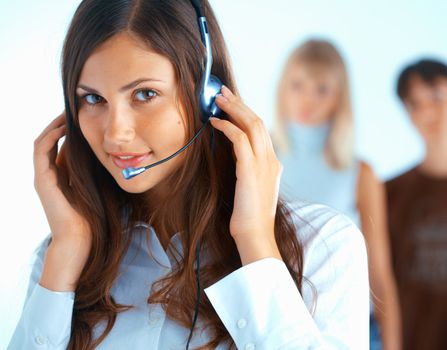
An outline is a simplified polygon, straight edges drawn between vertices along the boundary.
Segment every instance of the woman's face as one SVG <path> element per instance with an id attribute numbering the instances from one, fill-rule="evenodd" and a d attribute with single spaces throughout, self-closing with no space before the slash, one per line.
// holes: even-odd
<path id="1" fill-rule="evenodd" d="M 310 125 L 317 125 L 327 122 L 334 115 L 337 104 L 338 96 L 337 80 L 335 74 L 331 74 L 328 70 L 319 70 L 311 69 L 305 65 L 298 63 L 289 68 L 288 74 L 285 79 L 284 100 L 285 113 L 288 120 Z"/>
<path id="2" fill-rule="evenodd" d="M 151 51 L 140 42 L 125 32 L 116 35 L 97 48 L 87 60 L 82 70 L 76 92 L 79 102 L 79 123 L 83 134 L 98 159 L 114 178 L 121 188 L 130 193 L 141 193 L 154 187 L 179 166 L 183 159 L 182 154 L 127 181 L 123 176 L 121 171 L 129 166 L 138 167 L 145 166 L 169 156 L 184 145 L 186 136 L 186 122 L 176 98 L 176 80 L 173 66 L 167 58 Z M 135 155 L 133 165 L 117 156 Z"/>

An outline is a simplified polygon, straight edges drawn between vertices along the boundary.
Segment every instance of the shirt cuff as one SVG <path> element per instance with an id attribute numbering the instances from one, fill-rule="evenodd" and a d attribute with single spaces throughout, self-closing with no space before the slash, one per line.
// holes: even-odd
<path id="1" fill-rule="evenodd" d="M 30 331 L 29 335 L 33 337 L 34 342 L 38 345 L 43 345 L 47 344 L 49 348 L 58 347 L 64 342 L 68 342 L 70 335 L 75 292 L 66 292 L 52 291 L 44 287 L 37 283 L 34 288 L 24 308 L 21 322 L 24 322 L 25 330 Z"/>
<path id="2" fill-rule="evenodd" d="M 285 263 L 277 258 L 268 257 L 246 265 L 238 269 L 212 285 L 205 289 L 205 293 L 239 349 L 286 349 L 289 344 L 295 346 L 299 345 L 308 348 L 320 348 L 318 337 L 319 332 Z"/>

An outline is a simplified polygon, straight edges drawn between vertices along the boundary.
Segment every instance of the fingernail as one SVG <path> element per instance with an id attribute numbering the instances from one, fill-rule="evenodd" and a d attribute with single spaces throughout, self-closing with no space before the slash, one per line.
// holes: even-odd
<path id="1" fill-rule="evenodd" d="M 221 119 L 213 116 L 208 119 L 212 120 L 219 120 Z"/>
<path id="2" fill-rule="evenodd" d="M 222 94 L 218 94 L 217 93 L 216 98 L 222 101 L 223 102 L 228 102 L 229 100 Z"/>
<path id="3" fill-rule="evenodd" d="M 221 91 L 223 95 L 223 96 L 227 97 L 231 97 L 232 95 L 232 93 L 230 89 L 224 85 L 223 85 L 221 89 Z"/>

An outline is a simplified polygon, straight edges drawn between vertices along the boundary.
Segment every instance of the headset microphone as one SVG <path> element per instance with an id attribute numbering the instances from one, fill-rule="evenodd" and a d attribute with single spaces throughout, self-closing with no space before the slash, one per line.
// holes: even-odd
<path id="1" fill-rule="evenodd" d="M 168 157 L 154 163 L 143 167 L 137 168 L 130 167 L 121 171 L 125 179 L 128 180 L 138 175 L 151 168 L 168 161 L 182 152 L 193 143 L 202 132 L 208 124 L 210 116 L 217 116 L 222 113 L 215 101 L 216 96 L 219 94 L 223 84 L 219 78 L 211 74 L 212 62 L 213 62 L 211 40 L 206 19 L 204 15 L 202 6 L 200 0 L 191 0 L 191 3 L 195 10 L 197 15 L 201 38 L 206 50 L 206 56 L 205 65 L 202 77 L 199 101 L 201 112 L 201 120 L 203 125 L 188 142 L 180 149 Z"/>
<path id="2" fill-rule="evenodd" d="M 138 175 L 146 170 L 156 166 L 165 162 L 173 158 L 182 152 L 194 142 L 196 138 L 200 135 L 207 125 L 208 121 L 204 123 L 197 133 L 181 148 L 177 151 L 171 155 L 161 160 L 147 166 L 138 168 L 130 167 L 123 170 L 122 171 L 123 174 L 126 180 L 128 180 Z"/>

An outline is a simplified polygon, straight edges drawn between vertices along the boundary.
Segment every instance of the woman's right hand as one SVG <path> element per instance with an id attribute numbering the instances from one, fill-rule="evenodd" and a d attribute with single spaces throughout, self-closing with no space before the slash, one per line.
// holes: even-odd
<path id="1" fill-rule="evenodd" d="M 65 111 L 50 123 L 37 138 L 34 142 L 34 169 L 35 173 L 34 184 L 35 189 L 38 194 L 42 204 L 53 235 L 53 240 L 61 240 L 65 238 L 74 238 L 70 235 L 81 236 L 86 239 L 90 234 L 87 221 L 75 210 L 60 188 L 61 170 L 58 166 L 56 161 L 58 154 L 57 146 L 58 140 L 62 138 L 65 134 L 66 127 L 65 122 Z M 58 152 L 60 157 L 62 152 Z"/>

